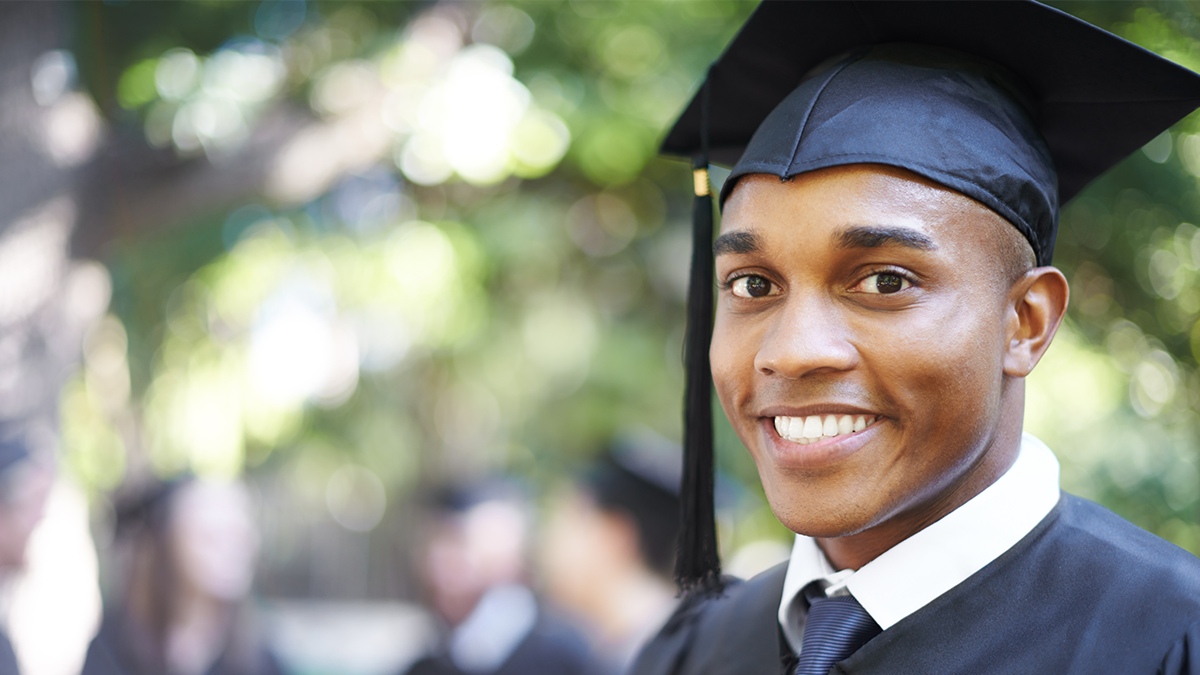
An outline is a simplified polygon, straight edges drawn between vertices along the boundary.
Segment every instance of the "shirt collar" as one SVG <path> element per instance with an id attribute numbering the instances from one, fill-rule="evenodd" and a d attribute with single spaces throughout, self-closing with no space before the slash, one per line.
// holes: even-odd
<path id="1" fill-rule="evenodd" d="M 533 630 L 537 620 L 537 603 L 532 591 L 520 584 L 506 584 L 492 587 L 481 598 L 465 620 L 451 633 L 448 651 L 456 667 L 467 673 L 490 673 L 500 668 L 516 650 Z"/>
<path id="2" fill-rule="evenodd" d="M 1050 512 L 1059 500 L 1059 464 L 1050 449 L 1033 435 L 1025 433 L 1016 462 L 998 480 L 951 513 L 903 541 L 849 576 L 844 585 L 884 631 L 974 574 L 1016 544 Z M 804 587 L 835 572 L 813 538 L 797 535 L 787 570 L 778 618 L 789 642 L 798 646 L 803 628 L 793 615 L 800 610 L 794 601 Z"/>

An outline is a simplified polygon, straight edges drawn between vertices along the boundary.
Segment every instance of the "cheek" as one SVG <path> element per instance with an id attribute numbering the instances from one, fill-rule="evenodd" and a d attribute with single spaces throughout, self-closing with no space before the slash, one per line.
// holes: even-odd
<path id="1" fill-rule="evenodd" d="M 710 365 L 715 389 L 723 407 L 729 412 L 747 393 L 753 374 L 754 351 L 745 331 L 733 330 L 728 320 L 723 319 L 719 313 L 715 323 L 709 354 Z"/>
<path id="2" fill-rule="evenodd" d="M 876 352 L 876 361 L 881 369 L 895 375 L 880 380 L 907 384 L 902 388 L 893 388 L 889 393 L 902 407 L 910 409 L 909 420 L 916 421 L 924 433 L 970 434 L 970 425 L 990 420 L 998 404 L 1000 390 L 1003 344 L 1000 313 L 993 311 L 980 311 L 980 305 L 967 300 L 944 311 L 910 323 L 903 331 L 898 331 L 886 349 Z"/>

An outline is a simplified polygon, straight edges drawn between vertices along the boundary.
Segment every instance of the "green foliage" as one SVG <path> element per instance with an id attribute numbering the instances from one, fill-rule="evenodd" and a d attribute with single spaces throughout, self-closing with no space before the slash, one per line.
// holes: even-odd
<path id="1" fill-rule="evenodd" d="M 392 200 L 376 219 L 344 216 L 347 180 L 296 205 L 264 195 L 249 226 L 230 204 L 197 214 L 167 237 L 131 239 L 108 261 L 116 282 L 113 310 L 127 329 L 133 408 L 145 410 L 146 452 L 163 472 L 186 466 L 225 473 L 251 469 L 280 476 L 302 494 L 319 495 L 329 475 L 345 462 L 367 466 L 398 495 L 430 480 L 503 468 L 549 481 L 572 461 L 589 457 L 615 432 L 638 425 L 678 439 L 682 376 L 680 364 L 690 176 L 685 165 L 656 157 L 657 142 L 704 72 L 754 6 L 745 2 L 556 2 L 441 4 L 314 2 L 297 31 L 246 51 L 269 56 L 283 73 L 269 97 L 239 111 L 252 131 L 257 112 L 277 104 L 304 106 L 330 125 L 343 118 L 358 96 L 380 98 L 391 150 L 376 165 L 396 186 L 371 194 Z M 1073 295 L 1068 323 L 1029 384 L 1028 427 L 1046 439 L 1062 458 L 1065 485 L 1196 551 L 1199 543 L 1200 376 L 1200 116 L 1193 115 L 1096 182 L 1063 211 L 1055 262 L 1070 277 Z M 206 84 L 175 96 L 156 82 L 168 57 L 190 54 L 207 74 L 233 38 L 254 33 L 256 2 L 78 4 L 77 52 L 84 80 L 114 126 L 185 154 L 209 152 L 208 140 L 188 150 L 174 134 L 176 117 Z M 1062 8 L 1190 67 L 1200 67 L 1194 7 L 1181 3 L 1071 2 Z M 446 136 L 430 136 L 454 117 L 429 91 L 456 93 L 450 73 L 468 68 L 511 97 L 508 120 L 478 143 L 503 135 L 508 145 L 473 165 L 450 151 Z M 64 393 L 64 415 L 74 471 L 99 490 L 111 487 L 124 461 L 112 420 L 89 397 L 84 377 Z M 272 398 L 256 367 L 313 338 L 353 341 L 354 372 L 341 381 L 304 382 L 303 394 Z M 754 466 L 727 425 L 718 431 L 721 469 L 747 486 L 757 486 Z M 761 503 L 748 496 L 743 531 L 724 530 L 736 543 L 781 533 L 764 524 Z M 313 363 L 275 360 L 276 375 L 300 378 Z M 470 124 L 489 124 L 504 111 L 484 107 Z M 271 329 L 271 316 L 291 316 L 295 323 Z M 472 41 L 493 47 L 463 51 Z"/>
<path id="2" fill-rule="evenodd" d="M 134 110 L 154 100 L 158 96 L 155 84 L 155 74 L 158 64 L 158 59 L 144 59 L 130 67 L 122 74 L 118 83 L 117 94 L 117 99 L 122 108 L 129 110 Z"/>

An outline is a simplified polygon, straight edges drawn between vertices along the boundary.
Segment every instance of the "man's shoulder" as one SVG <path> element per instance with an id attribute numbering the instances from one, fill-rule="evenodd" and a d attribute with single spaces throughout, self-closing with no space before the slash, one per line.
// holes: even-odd
<path id="1" fill-rule="evenodd" d="M 988 608 L 1037 607 L 1060 630 L 1073 623 L 1093 632 L 1106 625 L 1110 631 L 1153 632 L 1159 639 L 1168 636 L 1179 637 L 1189 625 L 1200 620 L 1200 559 L 1185 550 L 1133 524 L 1109 510 L 1086 499 L 1063 493 L 1059 503 L 1034 530 L 999 558 L 915 614 L 914 618 L 953 610 L 982 611 Z M 1153 613 L 1154 621 L 1143 620 Z"/>
<path id="2" fill-rule="evenodd" d="M 1188 663 L 1200 636 L 1200 562 L 1191 554 L 1087 500 L 1065 494 L 1052 512 L 1019 543 L 974 575 L 887 630 L 856 654 L 858 672 L 915 672 L 976 673 L 1054 672 L 1059 673 L 1194 672 L 1170 663 Z"/>
<path id="3" fill-rule="evenodd" d="M 589 644 L 581 631 L 563 617 L 539 605 L 538 618 L 530 632 L 500 668 L 497 674 L 543 672 L 561 675 L 571 675 L 585 672 L 591 659 Z"/>
<path id="4" fill-rule="evenodd" d="M 719 593 L 696 594 L 686 597 L 660 632 L 645 648 L 635 662 L 630 675 L 685 675 L 701 672 L 714 675 L 750 673 L 777 673 L 779 669 L 779 638 L 777 613 L 787 566 L 785 562 L 745 582 L 730 578 Z"/>
<path id="5" fill-rule="evenodd" d="M 1017 672 L 1025 665 L 1040 673 L 1048 663 L 1057 663 L 1064 672 L 1096 672 L 1105 663 L 1125 664 L 1132 668 L 1170 662 L 1200 651 L 1200 561 L 1192 554 L 1144 530 L 1095 503 L 1065 493 L 1056 508 L 1019 543 L 988 566 L 881 635 L 873 648 L 864 648 L 862 658 L 885 664 L 911 663 L 914 672 L 987 672 L 980 663 L 1030 661 L 1022 666 L 996 672 Z M 780 643 L 777 614 L 786 568 L 784 563 L 746 582 L 730 583 L 721 595 L 688 598 L 639 658 L 631 675 L 721 675 L 780 672 Z M 1085 652 L 1062 649 L 1064 644 L 1092 644 Z M 1011 650 L 1014 639 L 1027 646 L 1018 654 Z M 1050 654 L 1070 654 L 1059 664 Z M 1132 639 L 1139 648 L 1120 647 Z M 1163 672 L 1189 672 L 1173 668 Z"/>
<path id="6" fill-rule="evenodd" d="M 1200 608 L 1200 559 L 1191 553 L 1135 525 L 1104 507 L 1085 499 L 1064 493 L 1058 511 L 1058 518 L 1041 542 L 1042 556 L 1047 559 L 1059 557 L 1058 565 L 1071 567 L 1076 574 L 1093 575 L 1092 582 L 1103 579 L 1119 583 L 1131 593 L 1143 596 L 1170 595 Z"/>

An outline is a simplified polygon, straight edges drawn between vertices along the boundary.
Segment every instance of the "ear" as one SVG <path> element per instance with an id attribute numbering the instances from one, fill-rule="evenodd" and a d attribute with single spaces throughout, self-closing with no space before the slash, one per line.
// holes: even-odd
<path id="1" fill-rule="evenodd" d="M 1050 344 L 1065 314 L 1069 295 L 1068 284 L 1063 274 L 1055 267 L 1040 267 L 1029 270 L 1010 290 L 1005 329 L 1007 341 L 1003 364 L 1004 374 L 1014 377 L 1024 377 L 1030 374 Z"/>

